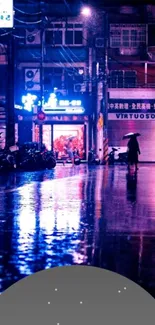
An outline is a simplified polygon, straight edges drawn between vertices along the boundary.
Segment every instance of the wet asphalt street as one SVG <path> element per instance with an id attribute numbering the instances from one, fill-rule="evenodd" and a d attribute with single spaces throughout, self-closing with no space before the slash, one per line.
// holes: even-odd
<path id="1" fill-rule="evenodd" d="M 87 164 L 78 167 L 65 166 L 57 166 L 54 171 L 50 171 L 30 173 L 19 173 L 8 176 L 0 176 L 0 288 L 1 292 L 18 280 L 33 273 L 50 267 L 77 264 L 92 265 L 114 271 L 129 278 L 142 286 L 155 297 L 155 176 L 155 165 L 141 165 L 137 178 L 127 175 L 126 166 L 108 167 L 99 166 L 88 168 Z"/>

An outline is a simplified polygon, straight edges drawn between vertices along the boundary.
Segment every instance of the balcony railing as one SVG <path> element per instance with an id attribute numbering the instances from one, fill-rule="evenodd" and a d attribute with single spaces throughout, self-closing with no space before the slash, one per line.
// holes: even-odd
<path id="1" fill-rule="evenodd" d="M 155 82 L 153 83 L 144 83 L 140 82 L 142 83 L 131 84 L 133 83 L 129 84 L 131 83 L 125 84 L 127 83 L 121 83 L 115 84 L 111 82 L 109 82 L 108 85 L 109 88 L 112 89 L 120 89 L 118 88 L 124 89 L 122 88 L 126 89 L 133 88 L 131 89 L 136 88 L 134 89 L 139 88 L 155 88 Z"/>

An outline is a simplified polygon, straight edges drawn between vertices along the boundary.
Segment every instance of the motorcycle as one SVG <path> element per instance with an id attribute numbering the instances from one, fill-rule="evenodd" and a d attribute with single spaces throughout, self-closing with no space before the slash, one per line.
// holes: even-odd
<path id="1" fill-rule="evenodd" d="M 52 169 L 56 167 L 56 158 L 53 152 L 51 151 L 46 151 L 42 153 L 42 165 L 43 169 Z"/>
<path id="2" fill-rule="evenodd" d="M 15 167 L 15 163 L 16 165 L 14 157 L 9 151 L 3 151 L 5 150 L 1 151 L 0 156 L 0 171 L 6 172 L 11 171 L 13 171 Z"/>
<path id="3" fill-rule="evenodd" d="M 38 144 L 34 143 L 25 143 L 19 150 L 13 153 L 15 154 L 16 160 L 17 169 L 19 169 L 28 171 L 32 171 L 47 169 L 51 169 L 55 168 L 56 164 L 56 159 L 52 151 L 47 151 L 45 147 L 43 145 L 41 149 L 42 150 L 38 150 Z"/>

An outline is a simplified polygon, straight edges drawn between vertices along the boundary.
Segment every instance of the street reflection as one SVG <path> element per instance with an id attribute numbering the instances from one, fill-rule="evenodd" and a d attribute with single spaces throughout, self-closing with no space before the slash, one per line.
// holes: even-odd
<path id="1" fill-rule="evenodd" d="M 136 178 L 126 174 L 126 167 L 107 168 L 102 166 L 89 168 L 85 166 L 75 167 L 65 167 L 59 166 L 55 171 L 38 173 L 26 173 L 8 176 L 7 180 L 0 177 L 0 262 L 1 272 L 0 290 L 2 291 L 19 279 L 40 270 L 56 266 L 79 264 L 103 267 L 121 274 L 137 282 L 155 296 L 155 273 L 154 269 L 155 251 L 153 247 L 155 247 L 155 201 L 152 196 L 150 182 L 155 180 L 155 167 L 151 169 L 152 177 L 148 178 L 148 168 L 141 168 Z"/>

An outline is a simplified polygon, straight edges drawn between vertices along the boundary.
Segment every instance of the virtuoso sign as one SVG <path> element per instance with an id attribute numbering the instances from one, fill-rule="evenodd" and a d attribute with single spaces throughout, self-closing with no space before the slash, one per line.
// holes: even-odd
<path id="1" fill-rule="evenodd" d="M 108 115 L 108 119 L 111 120 L 155 120 L 155 113 L 109 113 Z"/>
<path id="2" fill-rule="evenodd" d="M 14 14 L 13 9 L 13 0 L 0 0 L 0 28 L 13 28 L 13 18 Z"/>

